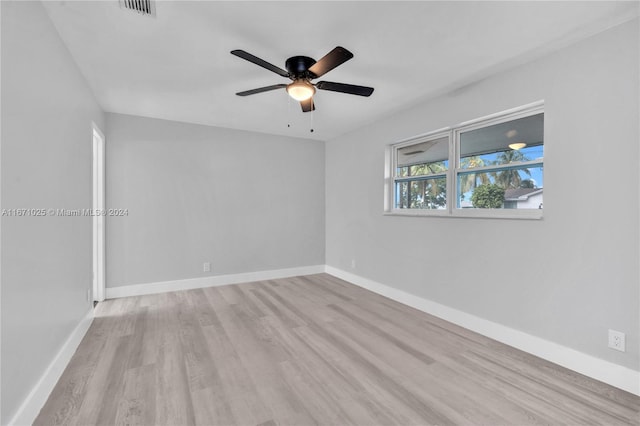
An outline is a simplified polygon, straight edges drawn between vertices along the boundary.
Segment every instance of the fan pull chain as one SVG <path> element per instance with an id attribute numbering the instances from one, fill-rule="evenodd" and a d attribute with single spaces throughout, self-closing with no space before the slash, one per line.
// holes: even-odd
<path id="1" fill-rule="evenodd" d="M 290 114 L 291 108 L 291 97 L 289 96 L 287 96 L 287 127 L 289 128 L 291 127 L 290 122 L 291 122 L 290 117 L 291 119 L 291 112 Z"/>
<path id="2" fill-rule="evenodd" d="M 313 98 L 310 99 L 312 99 L 311 102 L 312 107 L 310 113 L 310 132 L 313 133 L 314 131 L 313 126 L 314 108 Z"/>

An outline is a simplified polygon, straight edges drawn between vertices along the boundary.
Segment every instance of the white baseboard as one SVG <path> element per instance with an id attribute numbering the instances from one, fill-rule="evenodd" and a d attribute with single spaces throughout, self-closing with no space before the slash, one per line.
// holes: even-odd
<path id="1" fill-rule="evenodd" d="M 13 418 L 9 421 L 8 425 L 32 425 L 61 376 L 89 328 L 93 320 L 93 308 L 91 308 L 73 331 L 34 387 L 18 409 Z"/>
<path id="2" fill-rule="evenodd" d="M 308 266 L 274 270 L 222 275 L 180 280 L 111 287 L 106 288 L 106 298 L 109 299 L 168 292 L 225 285 L 290 277 L 302 275 L 307 275 L 321 273 L 325 272 L 325 265 L 314 265 Z"/>
<path id="3" fill-rule="evenodd" d="M 408 293 L 403 291 L 328 265 L 324 272 L 404 304 L 435 316 L 554 363 L 610 385 L 640 396 L 640 372 L 575 350 L 561 345 L 464 312 Z"/>

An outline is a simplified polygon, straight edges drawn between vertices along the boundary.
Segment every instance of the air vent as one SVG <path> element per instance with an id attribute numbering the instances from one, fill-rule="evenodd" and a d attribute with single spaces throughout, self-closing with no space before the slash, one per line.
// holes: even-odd
<path id="1" fill-rule="evenodd" d="M 155 17 L 156 15 L 155 4 L 155 0 L 120 0 L 120 4 L 123 8 L 134 11 L 140 14 Z"/>

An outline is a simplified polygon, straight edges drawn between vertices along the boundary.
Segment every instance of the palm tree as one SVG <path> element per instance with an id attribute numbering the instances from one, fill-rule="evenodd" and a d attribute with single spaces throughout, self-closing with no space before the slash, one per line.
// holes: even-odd
<path id="1" fill-rule="evenodd" d="M 519 188 L 522 182 L 522 178 L 520 172 L 524 172 L 527 176 L 531 176 L 531 172 L 527 169 L 508 169 L 494 173 L 495 182 L 504 189 Z M 515 162 L 521 162 L 529 160 L 524 154 L 517 150 L 511 150 L 500 153 L 494 164 L 509 164 Z"/>
<path id="2" fill-rule="evenodd" d="M 408 207 L 413 208 L 432 208 L 443 207 L 446 203 L 445 194 L 447 186 L 438 180 L 426 180 L 412 181 L 408 186 L 409 193 L 408 196 Z M 446 172 L 447 168 L 444 162 L 431 162 L 410 166 L 408 172 L 408 176 L 421 176 Z"/>
<path id="3" fill-rule="evenodd" d="M 471 173 L 460 176 L 460 193 L 461 195 L 473 190 L 478 186 L 491 183 L 490 180 L 490 176 L 486 173 Z M 470 169 L 478 167 L 482 167 L 486 165 L 483 159 L 479 156 L 472 156 L 468 157 L 462 158 L 461 164 L 461 168 Z"/>

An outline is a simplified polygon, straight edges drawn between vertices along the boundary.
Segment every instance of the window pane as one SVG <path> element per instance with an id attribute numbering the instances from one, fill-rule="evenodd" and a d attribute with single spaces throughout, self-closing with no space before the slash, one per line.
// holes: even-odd
<path id="1" fill-rule="evenodd" d="M 526 161 L 543 160 L 544 114 L 540 113 L 535 115 L 466 132 L 460 133 L 460 168 L 465 169 L 515 163 Z"/>
<path id="2" fill-rule="evenodd" d="M 397 163 L 396 176 L 402 177 L 413 176 L 422 176 L 432 174 L 445 172 L 448 168 L 448 137 L 444 137 L 437 139 L 431 140 L 403 147 L 397 150 Z"/>
<path id="3" fill-rule="evenodd" d="M 395 208 L 402 209 L 446 209 L 446 177 L 396 182 L 395 201 Z"/>
<path id="4" fill-rule="evenodd" d="M 458 197 L 457 208 L 494 208 L 517 209 L 543 209 L 543 166 L 526 167 L 504 167 L 481 173 L 467 172 L 459 173 L 457 179 Z"/>

